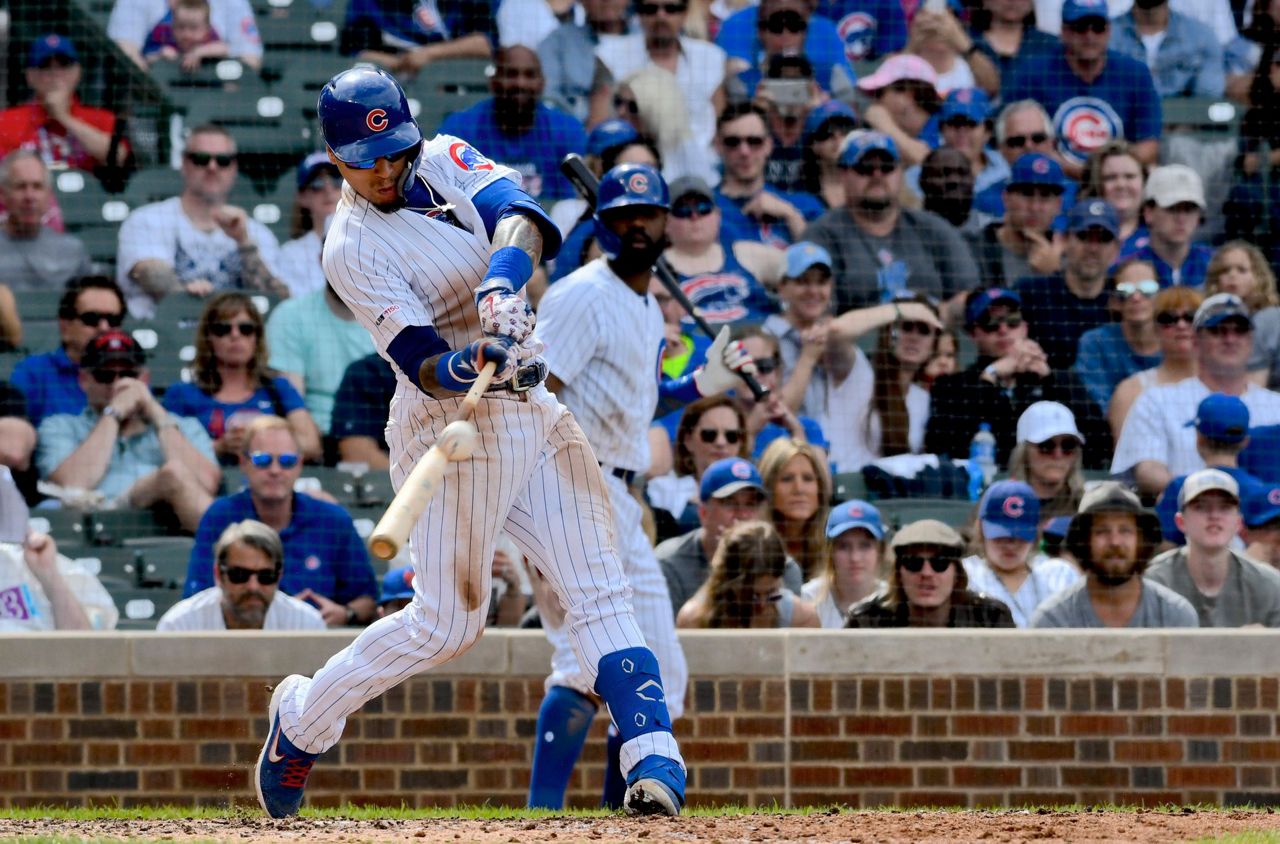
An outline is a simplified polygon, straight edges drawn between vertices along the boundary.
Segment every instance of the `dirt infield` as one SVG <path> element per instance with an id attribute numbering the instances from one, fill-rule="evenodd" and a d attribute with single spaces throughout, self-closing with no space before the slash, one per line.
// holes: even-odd
<path id="1" fill-rule="evenodd" d="M 801 816 L 773 814 L 668 819 L 592 818 L 557 818 L 533 820 L 347 820 L 335 818 L 308 818 L 282 822 L 236 817 L 190 820 L 0 820 L 0 839 L 33 836 L 61 836 L 91 840 L 261 842 L 482 842 L 523 844 L 585 842 L 600 844 L 607 842 L 854 842 L 1060 842 L 1075 841 L 1172 842 L 1260 830 L 1280 831 L 1280 814 L 1246 811 L 1206 811 L 1060 812 L 1038 810 L 999 812 L 849 812 Z"/>

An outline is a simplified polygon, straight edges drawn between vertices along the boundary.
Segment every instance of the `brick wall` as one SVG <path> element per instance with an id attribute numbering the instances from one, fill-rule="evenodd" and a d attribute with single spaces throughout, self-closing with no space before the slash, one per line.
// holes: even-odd
<path id="1" fill-rule="evenodd" d="M 684 637 L 693 678 L 679 734 L 691 769 L 690 800 L 700 804 L 997 805 L 1081 803 L 1280 803 L 1280 659 L 1273 633 L 1196 631 L 1152 634 L 918 633 L 698 634 Z M 253 802 L 249 771 L 265 734 L 269 683 L 291 670 L 311 671 L 345 641 L 341 633 L 305 637 L 121 634 L 90 638 L 65 635 L 0 638 L 0 802 L 9 806 L 92 803 L 221 805 Z M 523 802 L 547 649 L 537 634 L 491 633 L 450 672 L 423 675 L 393 690 L 350 720 L 344 739 L 316 767 L 308 792 L 312 805 L 355 803 L 426 806 L 484 802 L 519 806 Z M 593 805 L 601 781 L 604 719 L 599 717 L 571 790 L 574 805 Z"/>

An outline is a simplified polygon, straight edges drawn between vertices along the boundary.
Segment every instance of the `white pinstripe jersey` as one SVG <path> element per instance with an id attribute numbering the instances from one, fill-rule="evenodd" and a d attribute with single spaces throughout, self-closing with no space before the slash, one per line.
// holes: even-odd
<path id="1" fill-rule="evenodd" d="M 552 285 L 539 303 L 536 334 L 546 346 L 543 355 L 552 373 L 564 384 L 557 397 L 573 412 L 601 463 L 640 472 L 648 468 L 650 458 L 647 435 L 658 401 L 658 363 L 664 336 L 662 316 L 656 301 L 650 294 L 638 295 L 610 269 L 605 258 L 598 258 Z"/>
<path id="2" fill-rule="evenodd" d="M 452 349 L 459 349 L 482 335 L 473 293 L 488 268 L 490 241 L 484 223 L 470 198 L 502 177 L 520 183 L 519 173 L 484 158 L 457 137 L 439 135 L 423 142 L 417 171 L 469 231 L 409 207 L 384 214 L 345 183 L 323 250 L 323 270 L 334 288 L 370 334 L 380 355 L 392 363 L 399 382 L 389 423 L 388 442 L 397 453 L 400 439 L 390 431 L 400 424 L 417 431 L 419 426 L 410 423 L 423 396 L 416 383 L 417 373 L 402 373 L 387 352 L 388 345 L 408 326 L 431 326 Z"/>

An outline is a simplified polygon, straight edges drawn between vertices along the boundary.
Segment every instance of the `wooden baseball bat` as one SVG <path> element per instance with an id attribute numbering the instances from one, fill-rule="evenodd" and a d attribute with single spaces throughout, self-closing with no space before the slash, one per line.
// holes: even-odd
<path id="1" fill-rule="evenodd" d="M 457 418 L 448 424 L 437 441 L 415 465 L 370 536 L 369 549 L 374 556 L 382 560 L 392 560 L 407 540 L 414 525 L 435 493 L 448 463 L 468 459 L 473 452 L 477 433 L 469 419 L 482 394 L 486 391 L 496 370 L 496 363 L 491 361 L 484 366 L 463 398 Z"/>
<path id="2" fill-rule="evenodd" d="M 710 339 L 714 340 L 717 333 L 699 312 L 680 286 L 674 272 L 663 255 L 658 257 L 654 270 L 660 282 L 691 317 L 699 329 Z M 599 182 L 579 154 L 570 153 L 561 161 L 561 171 L 570 181 L 591 209 L 595 208 Z M 758 382 L 755 377 L 747 373 L 737 373 L 743 379 L 757 401 L 767 398 L 769 391 Z"/>

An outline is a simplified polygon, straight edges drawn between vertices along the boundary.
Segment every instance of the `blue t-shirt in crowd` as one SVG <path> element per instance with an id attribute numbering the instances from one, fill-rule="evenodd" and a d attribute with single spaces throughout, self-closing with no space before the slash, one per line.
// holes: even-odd
<path id="1" fill-rule="evenodd" d="M 820 15 L 814 15 L 810 18 L 805 40 L 804 55 L 812 65 L 814 80 L 828 94 L 836 87 L 834 77 L 843 71 L 850 85 L 857 80 L 857 75 L 846 54 L 844 43 L 832 21 Z M 746 61 L 750 66 L 738 74 L 738 79 L 744 84 L 748 98 L 754 95 L 756 87 L 762 76 L 761 66 L 764 56 L 763 46 L 758 36 L 758 6 L 752 5 L 731 15 L 722 25 L 716 39 L 716 44 L 722 48 L 729 57 Z"/>
<path id="2" fill-rule="evenodd" d="M 458 39 L 466 35 L 479 33 L 494 41 L 496 32 L 492 8 L 488 0 L 452 0 L 445 2 L 430 0 L 414 3 L 389 3 L 384 0 L 351 0 L 344 24 L 344 30 L 367 27 L 381 34 L 384 43 L 396 47 L 407 45 L 431 43 Z M 343 45 L 344 54 L 352 54 L 370 46 L 358 41 L 352 41 L 344 32 Z"/>
<path id="3" fill-rule="evenodd" d="M 1192 243 L 1187 257 L 1176 270 L 1155 253 L 1147 235 L 1145 243 L 1127 254 L 1122 253 L 1118 260 L 1122 262 L 1129 259 L 1135 259 L 1150 262 L 1156 270 L 1156 279 L 1163 288 L 1178 285 L 1201 287 L 1205 282 L 1208 265 L 1214 253 L 1213 248 L 1203 243 Z"/>
<path id="4" fill-rule="evenodd" d="M 907 41 L 907 21 L 900 0 L 819 0 L 813 14 L 834 23 L 838 35 L 844 46 L 846 58 L 851 62 L 865 61 L 884 57 L 903 49 Z"/>
<path id="5" fill-rule="evenodd" d="M 1186 537 L 1177 527 L 1174 517 L 1178 509 L 1177 499 L 1187 476 L 1183 475 L 1174 478 L 1168 485 L 1156 506 L 1156 513 L 1160 521 L 1162 535 L 1164 539 L 1178 546 L 1186 545 Z M 1242 502 L 1250 495 L 1249 490 L 1263 482 L 1244 470 L 1233 467 L 1215 466 L 1233 477 L 1239 484 Z"/>
<path id="6" fill-rule="evenodd" d="M 55 351 L 32 355 L 21 360 L 16 366 L 10 377 L 10 383 L 21 390 L 26 400 L 28 420 L 37 428 L 45 417 L 61 414 L 79 414 L 86 408 L 87 399 L 78 382 L 79 366 L 70 360 L 64 349 L 60 348 Z"/>
<path id="7" fill-rule="evenodd" d="M 769 218 L 758 220 L 743 212 L 742 207 L 749 202 L 750 197 L 730 198 L 717 191 L 715 199 L 722 213 L 721 232 L 721 241 L 730 243 L 742 240 L 761 242 L 784 250 L 794 240 L 785 220 Z M 810 193 L 781 191 L 766 184 L 763 190 L 791 203 L 801 213 L 805 220 L 811 222 L 821 216 L 827 210 L 821 201 Z"/>
<path id="8" fill-rule="evenodd" d="M 1110 50 L 1102 74 L 1089 84 L 1075 74 L 1067 63 L 1064 50 L 1060 49 L 1054 53 L 1038 55 L 1019 62 L 1003 90 L 1003 101 L 1010 102 L 1025 99 L 1037 100 L 1052 118 L 1060 150 L 1065 158 L 1082 165 L 1089 154 L 1111 140 L 1122 139 L 1132 142 L 1161 138 L 1162 106 L 1147 65 Z"/>
<path id="9" fill-rule="evenodd" d="M 232 417 L 240 414 L 246 417 L 243 424 L 248 424 L 252 417 L 263 414 L 285 416 L 297 409 L 305 408 L 305 402 L 290 382 L 283 377 L 273 377 L 271 383 L 277 395 L 273 397 L 272 390 L 262 386 L 249 399 L 238 403 L 219 402 L 192 383 L 178 383 L 171 386 L 165 391 L 163 402 L 165 409 L 176 415 L 194 417 L 202 423 L 212 439 L 217 440 L 222 438 Z"/>
<path id="10" fill-rule="evenodd" d="M 1162 360 L 1162 354 L 1142 355 L 1134 352 L 1125 338 L 1120 324 L 1108 324 L 1088 330 L 1080 337 L 1074 369 L 1092 399 L 1105 414 L 1112 394 L 1121 381 L 1137 372 L 1158 366 Z"/>
<path id="11" fill-rule="evenodd" d="M 1251 428 L 1249 443 L 1239 456 L 1240 466 L 1265 483 L 1280 483 L 1280 461 L 1275 458 L 1280 452 L 1280 425 L 1269 425 Z"/>
<path id="12" fill-rule="evenodd" d="M 533 126 L 524 135 L 512 136 L 500 132 L 494 116 L 494 99 L 488 99 L 460 112 L 449 115 L 441 124 L 439 133 L 457 136 L 472 144 L 486 157 L 521 172 L 524 192 L 542 202 L 558 200 L 577 196 L 572 186 L 559 170 L 560 161 L 570 153 L 585 153 L 586 135 L 581 123 L 569 114 L 543 104 L 537 106 Z"/>
<path id="13" fill-rule="evenodd" d="M 307 588 L 343 605 L 362 596 L 378 597 L 378 583 L 364 544 L 354 527 L 351 517 L 341 507 L 295 492 L 293 499 L 293 518 L 280 534 L 284 549 L 284 564 L 280 587 L 286 594 L 295 595 Z M 248 519 L 259 519 L 249 490 L 215 500 L 201 519 L 191 553 L 183 597 L 188 597 L 214 585 L 212 548 L 227 526 Z"/>

